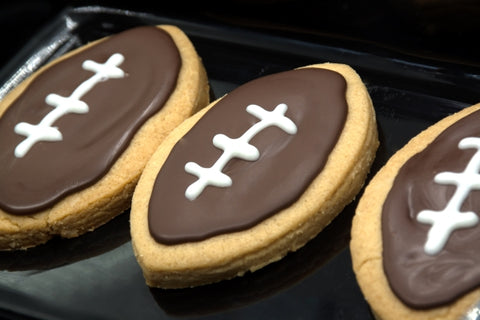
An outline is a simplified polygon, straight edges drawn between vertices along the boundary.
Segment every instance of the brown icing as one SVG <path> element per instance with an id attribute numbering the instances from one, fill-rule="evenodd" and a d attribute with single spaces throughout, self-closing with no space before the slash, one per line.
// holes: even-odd
<path id="1" fill-rule="evenodd" d="M 421 210 L 443 210 L 455 191 L 456 186 L 435 183 L 433 179 L 436 174 L 444 171 L 463 172 L 477 149 L 459 149 L 458 144 L 461 139 L 467 137 L 480 137 L 480 110 L 460 120 L 448 128 L 421 152 L 409 159 L 399 171 L 383 207 L 382 223 L 383 257 L 384 268 L 391 287 L 400 299 L 413 308 L 427 308 L 449 303 L 480 284 L 480 234 L 479 226 L 455 230 L 450 236 L 443 250 L 438 255 L 427 255 L 423 248 L 430 225 L 417 222 L 416 217 Z M 463 204 L 461 211 L 480 212 L 480 191 L 471 191 Z"/>
<path id="2" fill-rule="evenodd" d="M 247 229 L 296 201 L 322 169 L 343 128 L 348 110 L 345 95 L 347 81 L 339 74 L 329 70 L 314 68 L 306 68 L 271 75 L 251 81 L 228 94 L 203 116 L 199 121 L 175 146 L 157 176 L 149 203 L 149 226 L 151 235 L 159 242 L 165 244 L 175 244 L 202 240 L 215 235 Z M 260 157 L 256 162 L 233 158 L 222 171 L 232 179 L 232 185 L 226 188 L 207 186 L 197 199 L 191 201 L 185 197 L 185 189 L 198 178 L 184 171 L 184 165 L 191 160 L 203 167 L 211 167 L 224 152 L 212 144 L 213 137 L 220 133 L 232 138 L 239 137 L 260 120 L 244 110 L 249 104 L 256 104 L 269 111 L 273 110 L 279 103 L 285 103 L 289 107 L 285 115 L 296 124 L 298 131 L 293 136 L 276 127 L 269 127 L 255 136 L 250 143 L 259 149 Z"/>
<path id="3" fill-rule="evenodd" d="M 37 212 L 52 205 L 67 195 L 93 184 L 104 175 L 129 144 L 131 139 L 141 125 L 151 116 L 161 109 L 175 87 L 181 62 L 178 50 L 168 33 L 157 28 L 145 26 L 127 30 L 82 51 L 46 70 L 37 77 L 6 111 L 0 119 L 0 198 L 0 208 L 9 213 L 23 215 Z M 62 141 L 36 143 L 23 158 L 15 158 L 14 149 L 25 137 L 14 132 L 15 125 L 21 121 L 36 125 L 54 108 L 45 103 L 45 98 L 50 92 L 67 97 L 83 82 L 92 76 L 94 72 L 82 69 L 82 62 L 89 59 L 102 64 L 114 53 L 121 53 L 125 59 L 119 67 L 127 74 L 124 78 L 112 79 L 99 83 L 80 99 L 89 105 L 89 112 L 85 114 L 67 114 L 58 119 L 52 126 L 58 127 L 64 137 Z"/>

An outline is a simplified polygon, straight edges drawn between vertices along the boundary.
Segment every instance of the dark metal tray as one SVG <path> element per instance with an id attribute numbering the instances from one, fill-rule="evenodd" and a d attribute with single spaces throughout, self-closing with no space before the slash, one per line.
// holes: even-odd
<path id="1" fill-rule="evenodd" d="M 130 240 L 128 211 L 93 232 L 74 239 L 56 239 L 28 251 L 0 252 L 0 317 L 8 319 L 171 319 L 176 318 L 227 319 L 374 319 L 358 287 L 351 265 L 349 247 L 351 222 L 357 202 L 350 205 L 319 235 L 303 248 L 279 261 L 244 277 L 192 289 L 172 290 L 151 289 L 147 287 L 133 254 Z M 206 67 L 212 89 L 212 98 L 219 97 L 241 84 L 263 75 L 315 63 L 334 62 L 349 64 L 358 72 L 366 84 L 376 109 L 381 144 L 372 171 L 372 176 L 392 154 L 423 129 L 449 114 L 477 102 L 480 97 L 480 69 L 475 67 L 411 56 L 370 44 L 358 43 L 351 40 L 316 37 L 306 38 L 280 35 L 219 23 L 213 23 L 100 7 L 78 7 L 67 9 L 32 39 L 14 59 L 0 70 L 0 99 L 17 84 L 42 65 L 68 51 L 100 37 L 142 24 L 175 24 L 184 30 L 193 42 Z"/>

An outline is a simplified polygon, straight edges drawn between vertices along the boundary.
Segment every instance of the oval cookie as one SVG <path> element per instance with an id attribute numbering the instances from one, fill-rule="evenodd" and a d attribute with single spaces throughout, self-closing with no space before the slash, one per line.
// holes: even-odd
<path id="1" fill-rule="evenodd" d="M 0 250 L 31 247 L 44 242 L 53 236 L 74 237 L 100 226 L 129 207 L 134 188 L 147 161 L 164 137 L 183 120 L 208 103 L 209 91 L 205 69 L 188 37 L 174 25 L 137 27 L 94 42 L 71 52 L 40 69 L 11 92 L 0 104 L 0 236 Z"/>
<path id="2" fill-rule="evenodd" d="M 131 231 L 133 248 L 148 285 L 154 287 L 177 288 L 201 285 L 231 278 L 260 268 L 299 248 L 321 231 L 355 196 L 363 184 L 378 146 L 375 116 L 369 95 L 359 76 L 349 66 L 338 64 L 319 64 L 267 76 L 248 82 L 210 105 L 184 122 L 168 136 L 149 161 L 134 194 L 131 213 Z"/>
<path id="3" fill-rule="evenodd" d="M 419 134 L 393 156 L 376 175 L 367 187 L 358 205 L 352 227 L 351 251 L 354 269 L 360 286 L 374 313 L 381 319 L 458 319 L 467 314 L 470 307 L 480 300 L 479 243 L 480 238 L 479 225 L 480 202 L 479 198 L 480 138 L 480 103 L 445 118 Z"/>

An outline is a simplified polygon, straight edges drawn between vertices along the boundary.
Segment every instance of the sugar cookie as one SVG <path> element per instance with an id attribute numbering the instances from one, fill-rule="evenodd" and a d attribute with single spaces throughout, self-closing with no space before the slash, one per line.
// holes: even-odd
<path id="1" fill-rule="evenodd" d="M 134 194 L 131 213 L 131 231 L 133 248 L 148 285 L 153 287 L 172 288 L 189 287 L 211 283 L 241 275 L 248 271 L 254 271 L 301 247 L 320 232 L 358 193 L 367 175 L 378 145 L 375 113 L 367 90 L 357 73 L 347 65 L 326 63 L 283 72 L 258 78 L 239 87 L 185 121 L 168 136 L 149 161 Z"/>
<path id="2" fill-rule="evenodd" d="M 366 188 L 357 208 L 352 227 L 351 251 L 354 271 L 366 299 L 379 319 L 461 319 L 476 302 L 480 301 L 480 277 L 478 244 L 480 240 L 478 216 L 480 212 L 479 182 L 480 154 L 480 103 L 447 117 L 420 133 L 394 155 L 375 176 Z"/>
<path id="3" fill-rule="evenodd" d="M 175 25 L 137 27 L 83 46 L 46 65 L 18 86 L 0 102 L 0 202 L 0 250 L 27 248 L 43 243 L 55 235 L 70 238 L 96 228 L 122 212 L 130 206 L 133 190 L 147 161 L 164 137 L 183 120 L 208 103 L 209 91 L 206 73 L 199 57 L 187 36 Z"/>

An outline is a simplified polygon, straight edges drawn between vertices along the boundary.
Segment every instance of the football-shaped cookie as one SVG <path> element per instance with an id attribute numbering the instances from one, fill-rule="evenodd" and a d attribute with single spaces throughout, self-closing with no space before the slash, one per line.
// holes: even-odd
<path id="1" fill-rule="evenodd" d="M 95 228 L 111 219 L 129 207 L 134 188 L 147 161 L 164 137 L 183 120 L 208 103 L 208 85 L 205 70 L 193 46 L 185 34 L 178 27 L 166 26 L 142 26 L 96 41 L 71 52 L 40 69 L 16 88 L 0 102 L 0 206 L 0 249 L 5 250 L 31 247 L 46 241 L 55 235 L 73 237 Z"/>
<path id="2" fill-rule="evenodd" d="M 185 121 L 167 137 L 149 161 L 134 194 L 131 212 L 131 231 L 133 248 L 148 285 L 154 287 L 177 288 L 201 285 L 231 278 L 260 268 L 299 248 L 316 235 L 354 198 L 363 184 L 375 155 L 378 143 L 375 116 L 369 95 L 359 76 L 348 65 L 325 63 L 260 77 L 239 87 Z"/>
<path id="3" fill-rule="evenodd" d="M 352 227 L 351 251 L 354 269 L 360 286 L 373 311 L 379 319 L 464 319 L 471 307 L 476 315 L 479 309 L 474 305 L 480 301 L 480 257 L 479 253 L 480 229 L 479 221 L 480 207 L 480 103 L 445 118 L 419 134 L 393 156 L 369 183 L 358 205 Z"/>

